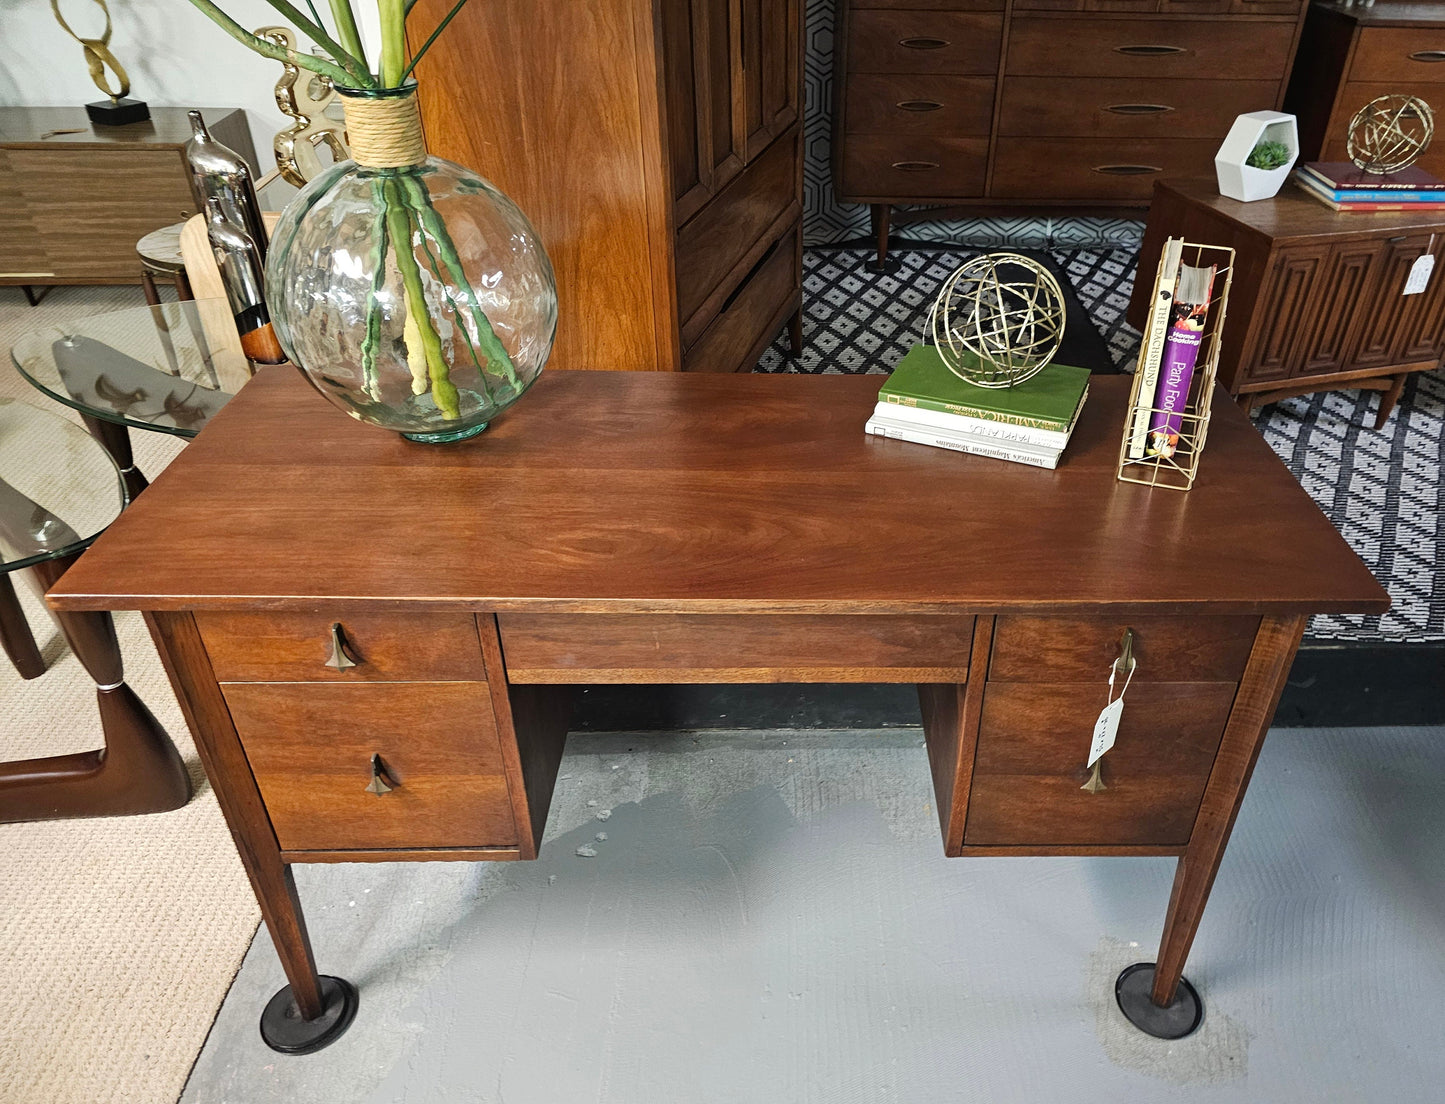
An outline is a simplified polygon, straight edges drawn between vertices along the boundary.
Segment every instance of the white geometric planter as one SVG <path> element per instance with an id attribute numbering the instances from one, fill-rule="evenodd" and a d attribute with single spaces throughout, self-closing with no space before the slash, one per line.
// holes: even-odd
<path id="1" fill-rule="evenodd" d="M 1284 183 L 1299 155 L 1298 135 L 1295 116 L 1268 110 L 1239 115 L 1214 158 L 1219 191 L 1225 197 L 1247 202 L 1274 197 Z M 1258 169 L 1244 163 L 1260 140 L 1284 142 L 1290 152 L 1290 161 L 1287 165 L 1274 169 Z"/>

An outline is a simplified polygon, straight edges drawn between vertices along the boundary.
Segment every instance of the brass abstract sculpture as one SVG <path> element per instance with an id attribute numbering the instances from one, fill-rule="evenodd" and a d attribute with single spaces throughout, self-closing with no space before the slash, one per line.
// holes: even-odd
<path id="1" fill-rule="evenodd" d="M 933 340 L 947 368 L 965 381 L 984 388 L 1006 388 L 1022 383 L 1046 367 L 1060 346 L 1065 328 L 1064 294 L 1053 274 L 1037 261 L 1013 252 L 983 253 L 963 264 L 947 279 L 937 295 L 928 323 Z"/>
<path id="2" fill-rule="evenodd" d="M 1364 105 L 1351 120 L 1347 134 L 1347 151 L 1353 163 L 1364 172 L 1380 175 L 1399 171 L 1413 164 L 1422 155 L 1432 139 L 1434 131 L 1433 111 L 1427 102 L 1415 96 L 1396 94 L 1377 97 Z"/>
<path id="3" fill-rule="evenodd" d="M 275 86 L 275 98 L 278 109 L 294 121 L 291 126 L 278 132 L 273 139 L 273 149 L 278 169 L 284 179 L 297 187 L 302 187 L 321 172 L 325 166 L 316 154 L 322 145 L 330 150 L 333 164 L 350 158 L 345 136 L 345 124 L 327 114 L 327 108 L 337 103 L 333 80 L 324 74 L 309 72 L 303 77 L 299 66 L 283 60 L 284 73 Z M 297 46 L 296 37 L 289 27 L 269 26 L 256 30 L 257 37 L 271 41 L 289 53 L 294 53 Z"/>
<path id="4" fill-rule="evenodd" d="M 105 25 L 100 37 L 86 37 L 76 33 L 67 22 L 60 9 L 59 0 L 50 0 L 52 11 L 59 25 L 82 46 L 90 76 L 98 88 L 109 97 L 109 101 L 99 101 L 86 105 L 87 113 L 93 123 L 104 125 L 123 125 L 150 119 L 148 106 L 142 101 L 128 99 L 130 81 L 124 68 L 109 48 L 112 31 L 111 17 L 105 0 L 92 0 L 105 13 Z M 113 89 L 107 76 L 107 68 L 114 76 L 117 87 Z"/>

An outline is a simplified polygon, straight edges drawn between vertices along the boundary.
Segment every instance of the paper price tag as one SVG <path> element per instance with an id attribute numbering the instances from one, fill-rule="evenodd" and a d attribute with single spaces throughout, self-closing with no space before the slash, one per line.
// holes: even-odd
<path id="1" fill-rule="evenodd" d="M 1110 702 L 1101 712 L 1095 724 L 1089 758 L 1086 766 L 1090 768 L 1108 751 L 1113 747 L 1116 739 L 1124 704 L 1123 695 Z"/>
<path id="2" fill-rule="evenodd" d="M 1417 258 L 1412 265 L 1402 295 L 1410 295 L 1423 293 L 1426 289 L 1435 263 L 1435 256 L 1429 252 Z"/>

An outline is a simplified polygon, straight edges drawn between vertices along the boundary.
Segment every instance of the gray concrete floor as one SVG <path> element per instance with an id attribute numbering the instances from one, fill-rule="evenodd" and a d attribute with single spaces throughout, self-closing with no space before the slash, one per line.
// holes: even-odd
<path id="1" fill-rule="evenodd" d="M 1169 1044 L 1138 1035 L 1113 1007 L 1112 980 L 1124 964 L 1153 959 L 1174 866 L 1169 859 L 943 859 L 919 730 L 575 736 L 570 740 L 541 858 L 533 863 L 297 866 L 319 967 L 361 986 L 360 1015 L 344 1039 L 312 1057 L 281 1057 L 262 1046 L 255 1025 L 262 1005 L 284 981 L 268 936 L 258 934 L 182 1097 L 195 1103 L 674 1102 L 1011 1101 L 1423 1102 L 1445 1100 L 1445 729 L 1277 729 L 1268 740 L 1186 972 L 1206 998 L 1207 1018 L 1196 1036 Z"/>

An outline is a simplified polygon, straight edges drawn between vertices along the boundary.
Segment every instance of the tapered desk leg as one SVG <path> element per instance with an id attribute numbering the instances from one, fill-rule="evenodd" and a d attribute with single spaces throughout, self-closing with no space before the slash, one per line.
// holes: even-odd
<path id="1" fill-rule="evenodd" d="M 864 266 L 867 271 L 878 274 L 889 274 L 897 272 L 901 266 L 901 262 L 896 258 L 890 258 L 888 254 L 891 219 L 891 206 L 887 204 L 871 204 L 870 209 L 870 222 L 876 249 L 876 257 L 866 262 Z"/>
<path id="2" fill-rule="evenodd" d="M 189 776 L 173 743 L 143 703 L 124 682 L 122 663 L 111 614 L 102 612 L 57 613 L 55 617 L 72 650 L 97 684 L 97 697 L 105 743 L 101 750 L 0 764 L 0 822 L 95 816 L 131 815 L 167 811 L 184 806 L 191 796 Z M 43 562 L 31 568 L 46 588 L 54 584 L 77 556 Z"/>
<path id="3" fill-rule="evenodd" d="M 1263 618 L 1222 740 L 1188 846 L 1178 862 L 1157 963 L 1137 963 L 1122 972 L 1116 984 L 1116 996 L 1122 1012 L 1141 1030 L 1161 1038 L 1180 1038 L 1192 1032 L 1202 1019 L 1203 1007 L 1197 992 L 1181 975 L 1267 731 L 1279 701 L 1306 624 L 1306 617 Z"/>
<path id="4" fill-rule="evenodd" d="M 353 1020 L 359 1003 L 356 989 L 346 980 L 318 974 L 291 870 L 281 858 L 279 844 L 191 613 L 146 613 L 147 621 L 248 875 L 289 983 L 274 995 L 261 1016 L 261 1036 L 268 1046 L 283 1053 L 304 1054 L 324 1048 L 345 1032 Z"/>
<path id="5" fill-rule="evenodd" d="M 149 485 L 147 479 L 134 464 L 128 427 L 86 414 L 82 414 L 83 421 L 91 435 L 102 444 L 121 471 L 129 496 L 132 501 Z"/>
<path id="6" fill-rule="evenodd" d="M 18 601 L 9 573 L 0 575 L 0 644 L 23 679 L 35 679 L 45 672 L 45 666 L 23 610 Z"/>

